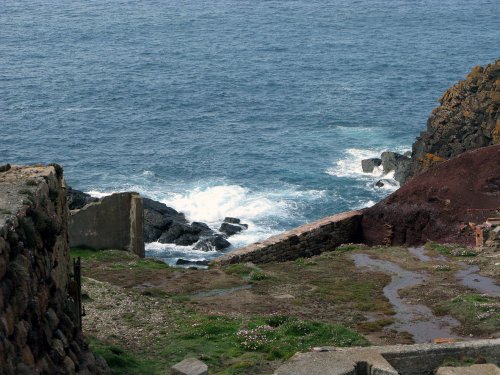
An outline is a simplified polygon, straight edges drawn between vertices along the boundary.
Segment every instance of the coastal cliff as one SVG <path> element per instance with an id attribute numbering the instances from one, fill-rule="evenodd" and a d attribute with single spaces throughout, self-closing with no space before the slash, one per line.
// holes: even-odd
<path id="1" fill-rule="evenodd" d="M 484 67 L 476 66 L 468 75 L 465 80 L 460 81 L 446 91 L 440 99 L 440 106 L 433 110 L 427 124 L 427 130 L 420 135 L 413 145 L 409 173 L 410 177 L 426 171 L 432 167 L 444 161 L 459 155 L 466 151 L 496 144 L 500 144 L 500 60 Z"/>

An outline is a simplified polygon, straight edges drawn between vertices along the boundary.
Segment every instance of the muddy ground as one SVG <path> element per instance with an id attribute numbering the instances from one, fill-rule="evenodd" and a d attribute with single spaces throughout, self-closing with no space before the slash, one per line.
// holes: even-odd
<path id="1" fill-rule="evenodd" d="M 365 344 L 354 334 L 359 333 L 373 345 L 424 342 L 439 338 L 469 339 L 500 337 L 500 253 L 492 249 L 477 253 L 460 247 L 429 244 L 424 248 L 382 247 L 374 248 L 348 245 L 313 258 L 256 266 L 252 264 L 232 265 L 217 269 L 200 270 L 171 268 L 152 260 L 139 260 L 130 254 L 118 251 L 93 252 L 86 250 L 73 250 L 73 256 L 82 256 L 86 315 L 84 319 L 84 332 L 103 350 L 110 345 L 148 362 L 144 373 L 163 373 L 178 360 L 190 355 L 199 357 L 209 363 L 212 373 L 241 374 L 269 374 L 289 356 L 288 352 L 273 354 L 272 349 L 256 349 L 245 347 L 245 343 L 232 336 L 241 335 L 242 327 L 266 328 L 269 317 L 292 317 L 311 324 L 324 324 L 320 330 L 333 323 L 351 330 L 335 343 L 347 346 Z M 327 345 L 326 336 L 319 334 L 305 343 L 305 338 L 313 335 L 312 331 L 301 336 L 296 348 L 306 351 L 309 346 Z M 182 331 L 205 324 L 207 328 L 188 337 Z M 237 328 L 222 327 L 229 322 Z"/>

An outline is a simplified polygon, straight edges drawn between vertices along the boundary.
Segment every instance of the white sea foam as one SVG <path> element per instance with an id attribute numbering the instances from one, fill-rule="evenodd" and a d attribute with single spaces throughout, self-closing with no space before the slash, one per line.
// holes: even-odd
<path id="1" fill-rule="evenodd" d="M 114 193 L 116 193 L 116 191 L 106 192 L 99 191 L 95 190 L 91 190 L 86 192 L 88 194 L 95 198 L 102 198 L 110 195 Z"/>
<path id="2" fill-rule="evenodd" d="M 362 171 L 361 161 L 368 158 L 379 157 L 381 152 L 377 150 L 356 149 L 352 148 L 346 150 L 344 157 L 336 161 L 334 165 L 326 170 L 327 174 L 338 177 L 354 177 L 352 178 L 366 177 L 367 174 Z M 378 167 L 373 173 L 380 173 Z"/>
<path id="3" fill-rule="evenodd" d="M 277 215 L 287 215 L 287 204 L 283 199 L 273 200 L 262 193 L 252 193 L 249 189 L 236 185 L 221 185 L 204 188 L 196 188 L 183 194 L 176 194 L 170 198 L 162 200 L 162 202 L 185 214 L 189 221 L 202 221 L 210 224 L 221 223 L 226 216 L 238 217 L 247 220 L 258 219 L 264 216 Z"/>

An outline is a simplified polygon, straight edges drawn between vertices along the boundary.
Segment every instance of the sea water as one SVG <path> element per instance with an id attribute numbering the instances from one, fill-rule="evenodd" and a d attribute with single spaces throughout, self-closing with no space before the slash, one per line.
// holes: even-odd
<path id="1" fill-rule="evenodd" d="M 225 216 L 237 216 L 250 225 L 248 230 L 231 238 L 232 249 L 331 214 L 372 205 L 396 188 L 376 189 L 373 185 L 382 173 L 362 174 L 360 161 L 386 150 L 405 151 L 426 125 L 427 118 L 445 89 L 465 76 L 474 65 L 489 63 L 500 56 L 499 2 L 495 0 L 356 0 L 240 0 L 82 1 L 0 1 L 0 162 L 16 163 L 57 162 L 63 165 L 69 185 L 99 196 L 117 191 L 134 190 L 184 212 L 189 220 L 205 221 L 217 229 Z M 180 257 L 187 259 L 211 259 L 220 253 L 194 252 L 190 247 L 177 247 L 155 243 L 147 245 L 148 255 L 160 257 L 171 263 Z"/>

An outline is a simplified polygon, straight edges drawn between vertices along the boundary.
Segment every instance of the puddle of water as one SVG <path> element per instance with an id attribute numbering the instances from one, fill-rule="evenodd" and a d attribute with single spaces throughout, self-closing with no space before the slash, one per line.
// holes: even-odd
<path id="1" fill-rule="evenodd" d="M 408 250 L 408 252 L 417 258 L 421 261 L 426 262 L 432 260 L 432 258 L 426 255 L 424 247 L 409 247 Z"/>
<path id="2" fill-rule="evenodd" d="M 474 289 L 484 294 L 490 295 L 496 297 L 500 297 L 500 287 L 496 283 L 494 279 L 480 275 L 476 272 L 480 271 L 478 266 L 473 265 L 471 266 L 467 266 L 466 268 L 459 271 L 455 274 L 456 279 L 463 285 L 469 288 Z M 461 265 L 466 266 L 463 262 Z"/>
<path id="3" fill-rule="evenodd" d="M 366 267 L 392 275 L 392 280 L 383 290 L 384 294 L 389 300 L 393 306 L 396 313 L 395 318 L 397 322 L 387 327 L 403 332 L 409 332 L 416 343 L 428 342 L 437 337 L 455 338 L 460 337 L 450 332 L 453 327 L 459 326 L 459 322 L 451 317 L 436 317 L 428 307 L 420 304 L 410 304 L 400 297 L 398 291 L 404 288 L 421 284 L 425 279 L 425 274 L 409 271 L 392 262 L 371 258 L 366 254 L 354 254 L 353 257 L 356 267 Z"/>
<path id="4" fill-rule="evenodd" d="M 241 290 L 245 290 L 249 289 L 253 286 L 251 285 L 245 285 L 241 286 L 229 288 L 219 289 L 211 289 L 213 290 L 199 292 L 191 295 L 193 297 L 201 297 L 199 298 L 209 297 L 220 296 L 225 295 L 236 292 Z"/>

